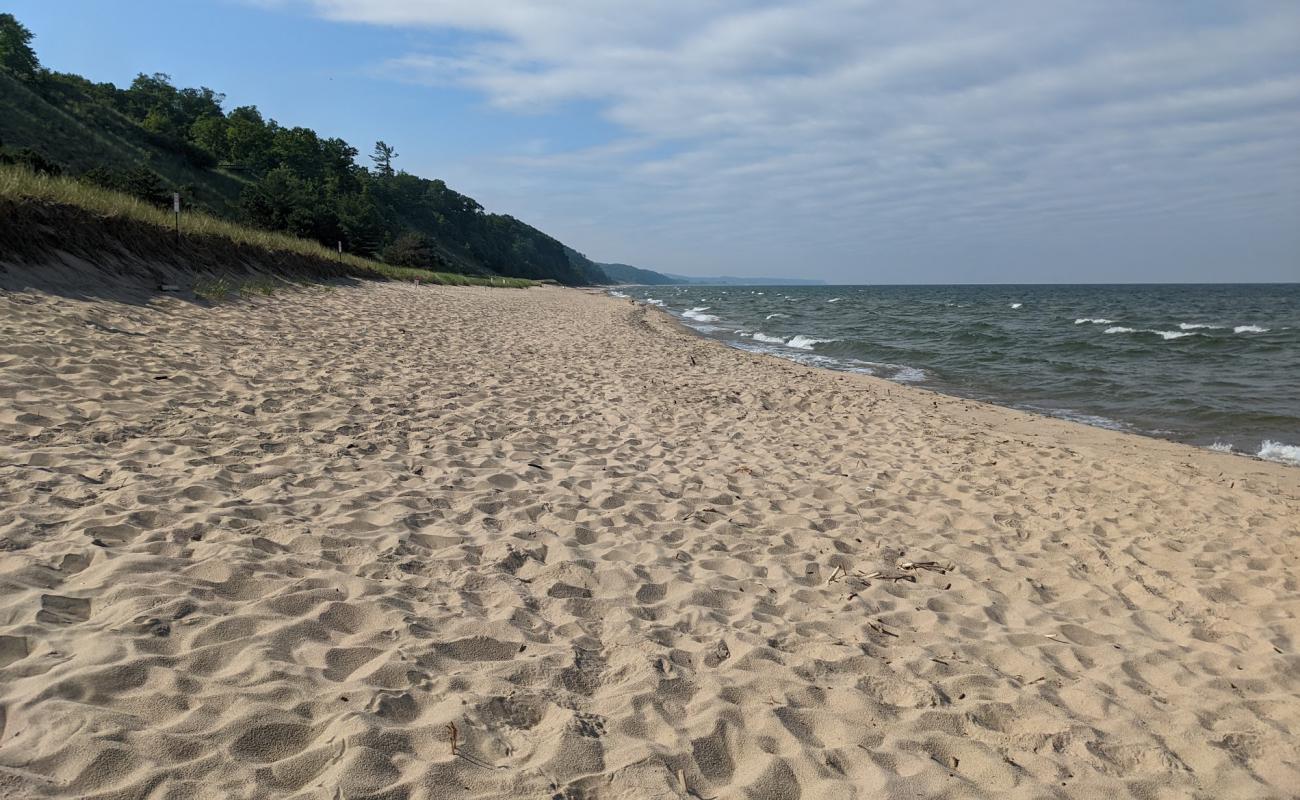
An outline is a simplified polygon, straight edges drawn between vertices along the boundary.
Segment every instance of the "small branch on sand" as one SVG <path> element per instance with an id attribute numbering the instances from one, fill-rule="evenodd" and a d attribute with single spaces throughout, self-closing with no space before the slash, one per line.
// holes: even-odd
<path id="1" fill-rule="evenodd" d="M 449 722 L 446 727 L 448 732 L 450 741 L 451 753 L 454 757 L 459 755 L 458 750 L 458 744 L 459 734 L 458 729 L 454 722 Z"/>
<path id="2" fill-rule="evenodd" d="M 697 518 L 704 522 L 703 515 L 708 513 L 719 514 L 721 513 L 717 509 L 710 507 L 706 507 L 692 512 L 683 517 L 683 522 L 692 518 L 692 517 Z"/>
<path id="3" fill-rule="evenodd" d="M 893 575 L 878 571 L 867 574 L 859 573 L 864 579 L 871 579 L 890 580 L 895 582 L 906 581 L 916 583 L 917 579 L 915 575 L 905 574 L 899 574 Z"/>
<path id="4" fill-rule="evenodd" d="M 866 625 L 878 633 L 896 638 L 899 638 L 899 635 L 886 629 L 882 623 L 872 620 L 868 620 Z"/>
<path id="5" fill-rule="evenodd" d="M 948 571 L 954 569 L 954 565 L 950 564 L 946 567 L 934 561 L 918 562 L 904 561 L 898 565 L 901 569 L 908 570 L 926 570 L 944 574 Z"/>

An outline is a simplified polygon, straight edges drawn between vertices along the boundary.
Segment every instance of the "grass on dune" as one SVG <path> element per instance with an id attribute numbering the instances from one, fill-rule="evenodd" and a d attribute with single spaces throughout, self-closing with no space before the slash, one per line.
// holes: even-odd
<path id="1" fill-rule="evenodd" d="M 348 273 L 361 278 L 380 278 L 450 285 L 467 285 L 521 288 L 537 285 L 534 281 L 516 278 L 471 276 L 395 266 L 349 254 L 339 254 L 313 241 L 245 226 L 197 211 L 183 211 L 181 217 L 181 235 L 214 237 L 272 252 L 292 253 L 343 265 Z M 24 167 L 13 165 L 0 165 L 0 199 L 17 203 L 34 202 L 69 206 L 107 217 L 118 217 L 171 231 L 175 224 L 173 213 L 135 198 L 66 177 L 37 174 Z"/>

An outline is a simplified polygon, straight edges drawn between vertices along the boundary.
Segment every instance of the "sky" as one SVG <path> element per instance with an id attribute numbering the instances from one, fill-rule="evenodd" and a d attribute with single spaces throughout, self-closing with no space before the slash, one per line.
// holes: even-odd
<path id="1" fill-rule="evenodd" d="M 227 94 L 227 108 L 253 103 L 279 122 L 342 137 L 366 153 L 378 138 L 397 146 L 399 168 L 446 182 L 496 212 L 512 214 L 598 260 L 686 274 L 821 278 L 836 283 L 1300 281 L 1300 3 L 1290 0 L 1132 2 L 1128 0 L 924 0 L 874 1 L 610 0 L 132 0 L 10 0 L 5 6 L 36 34 L 35 49 L 46 66 L 124 85 L 138 72 L 167 72 L 179 86 L 206 85 Z"/>

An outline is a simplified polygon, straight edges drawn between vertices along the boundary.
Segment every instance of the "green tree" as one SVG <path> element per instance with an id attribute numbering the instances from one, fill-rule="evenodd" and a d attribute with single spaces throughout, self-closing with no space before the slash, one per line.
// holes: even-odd
<path id="1" fill-rule="evenodd" d="M 373 152 L 370 158 L 376 165 L 377 170 L 380 175 L 384 177 L 391 178 L 394 174 L 393 161 L 398 155 L 394 147 L 381 140 L 376 142 Z"/>
<path id="2" fill-rule="evenodd" d="M 41 69 L 39 61 L 31 44 L 34 37 L 30 30 L 23 25 L 11 13 L 0 13 L 0 66 L 20 78 L 28 81 L 37 79 Z"/>
<path id="3" fill-rule="evenodd" d="M 227 138 L 228 123 L 225 116 L 205 116 L 198 119 L 190 126 L 189 139 L 197 146 L 209 152 L 219 159 L 223 160 L 229 158 L 229 144 Z"/>
<path id="4" fill-rule="evenodd" d="M 415 268 L 434 269 L 442 267 L 443 260 L 437 250 L 434 240 L 428 236 L 410 229 L 401 235 L 384 249 L 382 253 L 383 260 L 390 264 Z"/>
<path id="5" fill-rule="evenodd" d="M 255 106 L 243 106 L 233 110 L 227 117 L 227 155 L 230 160 L 250 169 L 264 169 L 272 163 L 271 154 L 275 129 L 269 126 Z"/>

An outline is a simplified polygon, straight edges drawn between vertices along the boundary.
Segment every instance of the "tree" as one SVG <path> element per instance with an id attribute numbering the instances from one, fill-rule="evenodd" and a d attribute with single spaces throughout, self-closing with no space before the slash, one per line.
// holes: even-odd
<path id="1" fill-rule="evenodd" d="M 242 106 L 231 111 L 227 118 L 226 134 L 227 142 L 227 155 L 230 160 L 246 168 L 258 170 L 266 168 L 271 162 L 271 150 L 274 140 L 275 128 L 268 124 L 255 106 Z"/>
<path id="2" fill-rule="evenodd" d="M 429 236 L 412 230 L 405 232 L 383 250 L 382 255 L 385 262 L 398 266 L 429 269 L 441 266 L 443 260 L 437 251 L 435 243 Z"/>
<path id="3" fill-rule="evenodd" d="M 224 160 L 229 157 L 229 145 L 227 137 L 228 123 L 224 116 L 204 116 L 195 121 L 189 130 L 189 138 L 195 145 L 213 154 L 216 158 Z"/>
<path id="4" fill-rule="evenodd" d="M 33 34 L 10 13 L 0 13 L 0 66 L 23 80 L 35 80 L 39 74 L 41 67 L 35 52 L 31 45 Z"/>
<path id="5" fill-rule="evenodd" d="M 394 174 L 392 162 L 398 155 L 394 147 L 381 140 L 375 143 L 373 154 L 369 157 L 375 162 L 378 171 L 381 176 L 391 178 Z"/>

